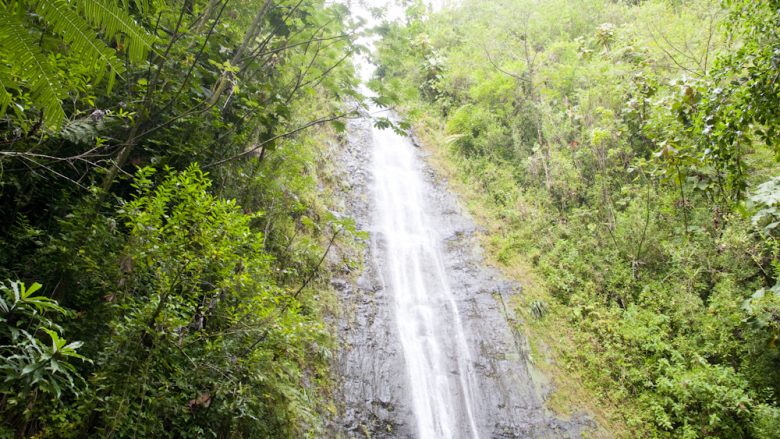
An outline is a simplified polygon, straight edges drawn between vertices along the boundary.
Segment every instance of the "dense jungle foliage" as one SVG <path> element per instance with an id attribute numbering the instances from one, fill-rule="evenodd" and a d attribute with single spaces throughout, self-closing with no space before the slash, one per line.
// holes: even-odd
<path id="1" fill-rule="evenodd" d="M 563 360 L 601 398 L 597 404 L 611 407 L 626 437 L 739 438 L 780 438 L 780 174 L 780 3 L 776 0 L 537 0 L 464 1 L 455 7 L 432 14 L 419 3 L 412 4 L 402 22 L 382 25 L 376 77 L 372 86 L 394 100 L 412 122 L 420 138 L 442 153 L 460 184 L 476 197 L 474 212 L 486 222 L 488 248 L 499 263 L 508 267 L 526 262 L 531 273 L 542 280 L 547 293 L 525 304 L 537 320 L 557 319 L 561 348 Z"/>
<path id="2" fill-rule="evenodd" d="M 357 95 L 351 57 L 356 29 L 345 6 L 322 0 L 0 0 L 0 313 L 0 437 L 319 437 L 329 405 L 329 365 L 332 343 L 321 314 L 329 299 L 323 279 L 330 264 L 347 270 L 351 261 L 326 261 L 333 245 L 349 245 L 356 235 L 353 225 L 326 209 L 328 169 L 320 159 L 352 110 L 345 102 Z"/>

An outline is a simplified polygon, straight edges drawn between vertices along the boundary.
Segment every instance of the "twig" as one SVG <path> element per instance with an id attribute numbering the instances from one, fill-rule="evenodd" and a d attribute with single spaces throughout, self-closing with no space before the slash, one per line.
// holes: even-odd
<path id="1" fill-rule="evenodd" d="M 325 251 L 316 266 L 304 282 L 294 294 L 288 298 L 279 312 L 280 315 L 286 312 L 293 300 L 297 299 L 300 294 L 308 285 L 313 279 L 319 271 L 319 269 L 334 243 L 339 233 L 343 231 L 343 228 L 339 228 L 333 234 Z M 266 339 L 270 332 L 271 331 L 267 330 L 261 334 L 256 341 L 240 354 L 242 357 L 247 355 L 253 351 L 260 343 Z"/>
<path id="2" fill-rule="evenodd" d="M 494 61 L 486 47 L 483 49 L 491 65 L 498 71 L 518 80 L 523 81 L 527 83 L 530 83 L 529 79 L 525 78 L 521 76 L 505 70 L 499 67 Z"/>
<path id="3" fill-rule="evenodd" d="M 344 118 L 350 113 L 348 112 L 317 119 L 307 123 L 293 130 L 278 135 L 259 143 L 251 148 L 234 155 L 203 166 L 203 169 L 211 168 L 242 157 L 251 154 L 264 146 L 276 140 L 293 135 L 310 127 L 343 118 Z"/>

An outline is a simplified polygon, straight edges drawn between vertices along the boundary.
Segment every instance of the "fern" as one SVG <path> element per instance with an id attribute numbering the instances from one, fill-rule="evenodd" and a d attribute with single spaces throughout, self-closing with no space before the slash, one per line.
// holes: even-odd
<path id="1" fill-rule="evenodd" d="M 135 5 L 136 8 L 141 15 L 146 15 L 157 8 L 161 2 L 160 0 L 119 0 L 123 9 L 129 10 L 131 7 L 131 5 Z"/>
<path id="2" fill-rule="evenodd" d="M 115 38 L 121 33 L 125 35 L 125 45 L 130 61 L 139 62 L 143 61 L 153 42 L 153 38 L 140 26 L 113 0 L 78 0 L 79 9 L 87 20 L 104 32 L 106 38 Z"/>
<path id="3" fill-rule="evenodd" d="M 43 111 L 45 126 L 55 131 L 61 127 L 65 116 L 61 101 L 66 95 L 67 86 L 61 84 L 60 72 L 54 67 L 28 30 L 31 26 L 25 15 L 34 11 L 40 21 L 51 27 L 51 31 L 66 43 L 70 52 L 79 56 L 86 66 L 92 67 L 99 82 L 108 67 L 110 90 L 117 75 L 122 73 L 125 68 L 115 51 L 106 45 L 95 30 L 100 31 L 106 40 L 123 38 L 129 60 L 135 62 L 141 62 L 151 49 L 154 38 L 130 16 L 117 0 L 26 0 L 11 2 L 0 0 L 0 80 L 0 118 L 14 99 L 8 90 L 22 88 L 31 92 L 33 106 Z M 135 7 L 142 9 L 150 8 L 150 0 L 134 0 Z M 126 5 L 128 0 L 120 0 Z"/>
<path id="4" fill-rule="evenodd" d="M 7 108 L 11 101 L 11 95 L 8 91 L 9 88 L 13 88 L 11 81 L 7 76 L 5 72 L 1 69 L 4 67 L 0 65 L 0 117 L 4 116 Z"/>
<path id="5" fill-rule="evenodd" d="M 59 80 L 56 73 L 47 59 L 20 21 L 17 15 L 4 12 L 0 14 L 0 53 L 3 59 L 12 60 L 12 65 L 16 74 L 23 76 L 30 91 L 35 105 L 43 111 L 44 123 L 49 127 L 55 129 L 61 125 L 65 115 L 61 102 L 65 94 L 61 88 Z"/>
<path id="6" fill-rule="evenodd" d="M 98 37 L 85 20 L 78 15 L 74 9 L 70 7 L 65 0 L 45 0 L 36 3 L 35 10 L 42 18 L 52 26 L 53 31 L 64 39 L 70 46 L 70 50 L 80 55 L 88 63 L 96 64 L 102 62 L 118 73 L 124 72 L 124 67 L 113 50 L 106 46 Z"/>
<path id="7" fill-rule="evenodd" d="M 80 144 L 93 144 L 98 135 L 98 125 L 92 118 L 83 118 L 71 121 L 70 121 L 63 126 L 60 132 L 61 137 L 73 143 Z"/>

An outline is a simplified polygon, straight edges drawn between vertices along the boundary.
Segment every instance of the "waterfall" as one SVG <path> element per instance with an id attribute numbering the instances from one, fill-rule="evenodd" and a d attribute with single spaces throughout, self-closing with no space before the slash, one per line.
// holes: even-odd
<path id="1" fill-rule="evenodd" d="M 382 281 L 393 297 L 395 315 L 411 390 L 412 406 L 416 419 L 419 438 L 479 437 L 472 400 L 472 363 L 458 308 L 447 280 L 440 249 L 442 239 L 428 215 L 424 194 L 424 180 L 413 146 L 408 138 L 400 136 L 393 131 L 373 128 L 374 153 L 372 172 L 374 178 L 375 224 L 373 228 L 385 245 L 381 251 L 385 266 L 381 273 Z M 466 425 L 470 431 L 464 432 L 460 425 Z"/>

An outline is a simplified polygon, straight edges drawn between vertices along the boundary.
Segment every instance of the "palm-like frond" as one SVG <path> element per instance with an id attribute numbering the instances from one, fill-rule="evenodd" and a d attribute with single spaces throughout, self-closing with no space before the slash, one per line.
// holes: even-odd
<path id="1" fill-rule="evenodd" d="M 119 0 L 123 8 L 127 10 L 131 8 L 131 5 L 135 5 L 136 8 L 141 14 L 145 14 L 150 11 L 155 9 L 158 6 L 159 0 Z"/>
<path id="2" fill-rule="evenodd" d="M 77 14 L 75 10 L 64 0 L 47 0 L 36 2 L 35 11 L 51 25 L 54 32 L 63 38 L 70 46 L 70 50 L 79 54 L 86 63 L 107 65 L 116 72 L 120 73 L 124 71 L 124 67 L 113 50 L 104 44 L 86 21 Z"/>
<path id="3" fill-rule="evenodd" d="M 67 43 L 70 52 L 80 57 L 86 66 L 93 67 L 99 78 L 105 71 L 105 67 L 109 67 L 109 90 L 117 74 L 124 72 L 124 66 L 114 50 L 107 46 L 97 34 L 98 29 L 106 39 L 121 39 L 131 61 L 141 62 L 151 48 L 154 37 L 136 22 L 117 0 L 26 0 L 8 3 L 0 0 L 0 116 L 4 115 L 6 108 L 12 101 L 13 97 L 7 90 L 20 87 L 30 91 L 34 105 L 43 111 L 45 125 L 51 129 L 59 129 L 66 115 L 60 102 L 66 94 L 66 86 L 61 84 L 57 70 L 44 53 L 34 37 L 28 32 L 31 22 L 27 21 L 25 14 L 33 11 L 53 32 Z M 135 0 L 136 8 L 148 8 L 151 0 Z"/>
<path id="4" fill-rule="evenodd" d="M 3 12 L 0 15 L 0 55 L 2 59 L 11 60 L 15 73 L 24 77 L 31 93 L 34 102 L 44 113 L 44 123 L 51 128 L 56 128 L 60 126 L 65 116 L 61 101 L 65 94 L 61 88 L 59 78 L 49 62 L 29 33 L 17 15 Z"/>
<path id="5" fill-rule="evenodd" d="M 107 38 L 114 38 L 120 33 L 126 35 L 125 44 L 127 52 L 131 61 L 136 62 L 143 61 L 153 42 L 153 37 L 147 32 L 121 7 L 113 0 L 78 0 L 77 4 L 84 17 L 91 23 L 102 30 Z"/>
<path id="6" fill-rule="evenodd" d="M 0 65 L 0 117 L 4 116 L 6 110 L 8 106 L 11 102 L 11 96 L 7 89 L 13 88 L 11 84 L 11 80 L 3 70 L 5 66 Z"/>

